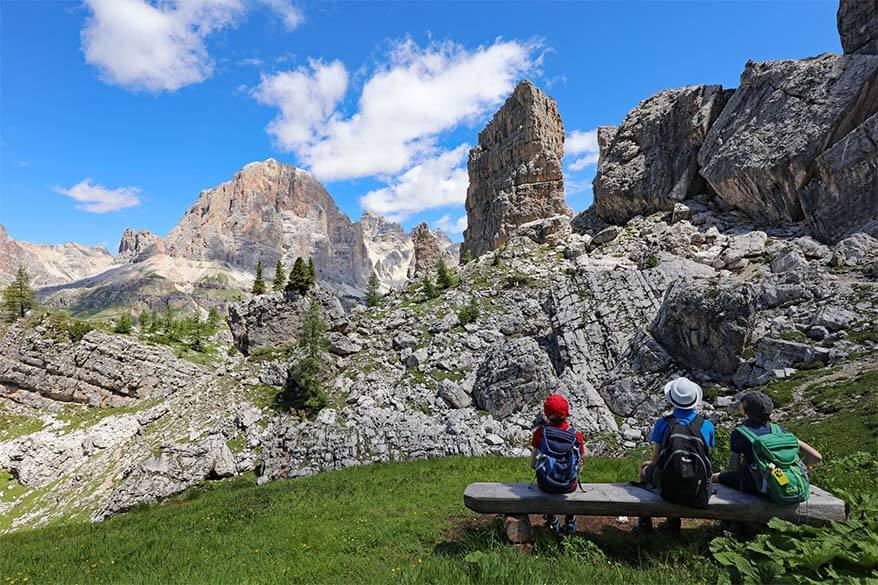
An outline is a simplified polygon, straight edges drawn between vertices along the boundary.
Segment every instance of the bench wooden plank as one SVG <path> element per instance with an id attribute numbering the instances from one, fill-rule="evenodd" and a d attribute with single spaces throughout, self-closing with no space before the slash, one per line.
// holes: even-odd
<path id="1" fill-rule="evenodd" d="M 808 501 L 797 505 L 782 506 L 760 497 L 749 495 L 722 485 L 714 485 L 714 493 L 705 509 L 690 508 L 666 502 L 655 492 L 625 483 L 603 484 L 583 484 L 582 489 L 570 494 L 549 494 L 525 483 L 472 483 L 465 489 L 464 500 L 466 507 L 476 512 L 496 514 L 567 514 L 601 516 L 641 516 L 698 518 L 752 522 L 765 522 L 775 517 L 793 522 L 819 525 L 831 521 L 845 521 L 847 517 L 844 501 L 815 486 L 811 486 L 811 495 Z"/>

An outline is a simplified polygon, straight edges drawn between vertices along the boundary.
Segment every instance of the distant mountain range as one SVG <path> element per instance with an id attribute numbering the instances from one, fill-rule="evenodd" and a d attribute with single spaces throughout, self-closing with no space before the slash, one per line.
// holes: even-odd
<path id="1" fill-rule="evenodd" d="M 419 244 L 400 225 L 368 212 L 356 223 L 341 211 L 321 183 L 305 170 L 270 159 L 245 165 L 228 181 L 203 191 L 166 238 L 144 231 L 124 230 L 116 257 L 102 247 L 75 244 L 47 245 L 16 241 L 0 225 L 0 284 L 10 281 L 20 263 L 26 267 L 43 303 L 66 308 L 79 315 L 111 314 L 124 310 L 161 309 L 167 302 L 175 306 L 215 306 L 247 295 L 258 262 L 262 260 L 268 281 L 280 259 L 288 272 L 296 257 L 313 257 L 321 284 L 343 298 L 359 298 L 373 270 L 384 287 L 402 286 L 417 264 L 417 256 L 433 258 L 438 250 L 450 263 L 456 262 L 457 246 L 442 232 L 432 232 L 431 250 L 418 249 Z M 428 228 L 419 225 L 419 233 Z"/>

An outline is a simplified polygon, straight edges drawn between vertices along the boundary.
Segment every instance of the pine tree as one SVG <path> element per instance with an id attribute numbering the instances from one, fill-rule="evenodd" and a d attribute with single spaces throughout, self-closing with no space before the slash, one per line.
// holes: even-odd
<path id="1" fill-rule="evenodd" d="M 429 276 L 424 276 L 422 284 L 422 288 L 426 299 L 428 300 L 436 298 L 439 296 L 439 292 L 432 280 Z"/>
<path id="2" fill-rule="evenodd" d="M 311 284 L 311 280 L 309 271 L 304 261 L 301 257 L 297 257 L 289 277 L 289 281 L 285 289 L 289 291 L 294 291 L 302 295 L 306 293 Z"/>
<path id="3" fill-rule="evenodd" d="M 366 292 L 366 302 L 367 306 L 372 307 L 378 306 L 381 301 L 381 296 L 379 292 L 379 282 L 377 276 L 373 270 L 368 282 Z"/>
<path id="4" fill-rule="evenodd" d="M 114 323 L 113 331 L 116 333 L 127 334 L 131 332 L 133 325 L 133 319 L 131 315 L 126 312 L 121 315 Z"/>
<path id="5" fill-rule="evenodd" d="M 4 307 L 6 314 L 8 320 L 12 321 L 25 316 L 28 311 L 36 306 L 35 297 L 34 292 L 30 285 L 30 277 L 23 265 L 19 265 L 14 281 L 5 288 L 3 293 L 4 301 Z"/>
<path id="6" fill-rule="evenodd" d="M 442 289 L 447 289 L 456 285 L 456 278 L 453 271 L 449 268 L 443 258 L 440 258 L 436 265 L 437 275 L 437 284 Z"/>
<path id="7" fill-rule="evenodd" d="M 277 292 L 281 292 L 284 290 L 287 280 L 284 267 L 282 261 L 278 258 L 276 265 L 275 275 L 273 281 L 272 287 L 273 291 Z"/>
<path id="8" fill-rule="evenodd" d="M 314 262 L 313 257 L 309 257 L 308 266 L 309 276 L 311 285 L 317 283 L 317 274 L 316 267 Z"/>
<path id="9" fill-rule="evenodd" d="M 256 270 L 256 274 L 254 282 L 251 293 L 258 295 L 266 293 L 266 285 L 263 276 L 263 265 L 260 259 L 257 264 Z"/>
<path id="10" fill-rule="evenodd" d="M 461 261 L 461 263 L 465 265 L 473 261 L 474 258 L 472 250 L 470 248 L 466 248 L 464 251 Z"/>
<path id="11" fill-rule="evenodd" d="M 139 314 L 138 318 L 138 322 L 141 332 L 146 332 L 150 327 L 152 318 L 152 314 L 146 309 Z"/>
<path id="12" fill-rule="evenodd" d="M 221 322 L 221 318 L 218 311 L 215 307 L 211 307 L 208 313 L 207 323 L 209 330 L 209 334 L 214 335 L 219 328 Z"/>
<path id="13" fill-rule="evenodd" d="M 325 365 L 323 359 L 323 352 L 327 350 L 329 345 L 325 333 L 326 327 L 322 317 L 319 304 L 313 300 L 309 305 L 302 322 L 302 329 L 299 339 L 299 346 L 305 351 L 305 357 L 290 369 L 285 391 L 289 402 L 294 409 L 314 413 L 323 408 L 328 402 L 326 393 L 320 381 Z"/>

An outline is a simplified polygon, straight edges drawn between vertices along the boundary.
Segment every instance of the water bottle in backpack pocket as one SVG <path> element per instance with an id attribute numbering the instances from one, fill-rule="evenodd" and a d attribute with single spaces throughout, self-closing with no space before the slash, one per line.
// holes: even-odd
<path id="1" fill-rule="evenodd" d="M 707 447 L 701 433 L 704 420 L 699 414 L 688 424 L 679 422 L 674 415 L 666 416 L 667 429 L 663 437 L 654 477 L 654 483 L 660 490 L 660 496 L 668 502 L 698 508 L 706 508 L 711 492 L 711 483 L 712 469 Z"/>
<path id="2" fill-rule="evenodd" d="M 799 457 L 799 446 L 797 437 L 791 433 L 786 432 L 778 425 L 770 423 L 771 433 L 757 435 L 742 424 L 736 428 L 752 445 L 754 461 L 750 468 L 758 490 L 773 501 L 780 504 L 796 504 L 807 500 L 810 494 L 810 486 L 806 469 Z"/>
<path id="3" fill-rule="evenodd" d="M 569 493 L 575 491 L 578 483 L 582 464 L 580 446 L 575 430 L 572 426 L 565 430 L 549 426 L 542 426 L 541 436 L 538 449 L 537 464 L 535 469 L 537 485 L 544 491 L 552 493 Z"/>

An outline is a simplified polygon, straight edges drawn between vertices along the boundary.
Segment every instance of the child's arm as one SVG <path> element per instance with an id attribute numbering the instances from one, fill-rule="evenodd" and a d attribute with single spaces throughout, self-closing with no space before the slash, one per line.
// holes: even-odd
<path id="1" fill-rule="evenodd" d="M 530 460 L 529 464 L 532 469 L 536 469 L 538 449 L 531 447 L 531 453 Z"/>
<path id="2" fill-rule="evenodd" d="M 801 457 L 806 466 L 810 467 L 819 463 L 822 461 L 822 455 L 815 448 L 800 440 L 798 441 Z"/>

